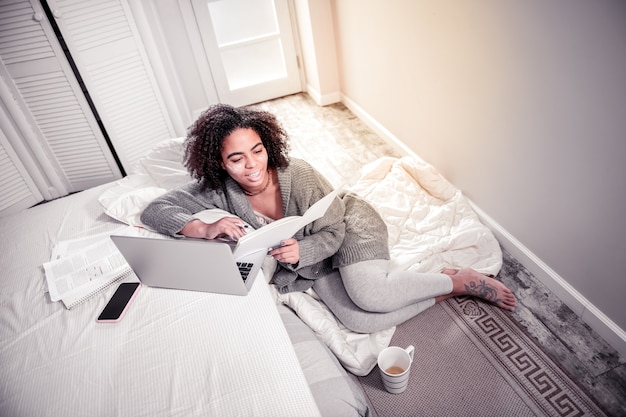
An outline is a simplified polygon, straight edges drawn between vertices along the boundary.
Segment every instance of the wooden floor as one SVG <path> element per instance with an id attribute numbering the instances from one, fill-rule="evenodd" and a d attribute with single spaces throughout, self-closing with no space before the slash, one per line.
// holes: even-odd
<path id="1" fill-rule="evenodd" d="M 384 156 L 401 157 L 399 153 L 368 128 L 349 110 L 342 104 L 336 104 L 323 107 L 317 106 L 306 94 L 299 94 L 263 103 L 257 106 L 276 115 L 283 126 L 291 137 L 291 155 L 306 160 L 321 172 L 334 186 L 355 184 L 358 179 L 363 166 Z"/>
<path id="2" fill-rule="evenodd" d="M 590 394 L 614 416 L 626 416 L 626 358 L 622 358 L 571 310 L 544 286 L 521 264 L 504 250 L 504 265 L 498 277 L 515 292 L 519 303 L 514 315 L 516 319 Z M 274 113 L 291 137 L 292 155 L 307 160 L 322 173 L 334 186 L 354 184 L 358 179 L 363 166 L 384 156 L 401 157 L 399 152 L 379 137 L 341 103 L 323 107 L 318 106 L 305 94 L 298 94 L 262 103 L 255 107 Z"/>

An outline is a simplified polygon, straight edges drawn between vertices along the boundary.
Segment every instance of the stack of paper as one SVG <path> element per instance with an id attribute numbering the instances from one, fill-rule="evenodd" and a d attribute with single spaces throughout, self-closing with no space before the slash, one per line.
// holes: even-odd
<path id="1" fill-rule="evenodd" d="M 53 249 L 51 260 L 43 264 L 50 296 L 52 301 L 62 301 L 66 307 L 70 309 L 100 292 L 114 283 L 130 275 L 132 271 L 123 257 L 110 238 L 111 232 L 108 232 L 83 238 L 61 241 Z"/>

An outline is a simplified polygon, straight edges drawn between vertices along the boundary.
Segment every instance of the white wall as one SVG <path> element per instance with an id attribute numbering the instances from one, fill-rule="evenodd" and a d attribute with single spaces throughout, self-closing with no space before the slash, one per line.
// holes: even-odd
<path id="1" fill-rule="evenodd" d="M 306 81 L 307 92 L 320 106 L 340 102 L 340 89 L 334 33 L 332 23 L 332 15 L 331 0 L 293 0 L 294 4 Z"/>
<path id="2" fill-rule="evenodd" d="M 587 321 L 600 320 L 620 336 L 626 328 L 626 310 L 623 306 L 626 284 L 620 262 L 626 255 L 626 221 L 623 216 L 626 200 L 626 46 L 626 2 L 618 0 L 471 1 L 441 0 L 436 1 L 396 0 L 388 1 L 332 0 L 342 94 L 351 103 L 423 159 L 431 163 L 472 200 L 553 278 L 582 301 L 582 316 L 593 310 Z"/>

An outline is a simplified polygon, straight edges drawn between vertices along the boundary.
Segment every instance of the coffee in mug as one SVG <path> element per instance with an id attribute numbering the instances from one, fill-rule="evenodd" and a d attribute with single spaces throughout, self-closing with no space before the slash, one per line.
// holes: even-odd
<path id="1" fill-rule="evenodd" d="M 405 370 L 402 368 L 398 366 L 392 366 L 385 370 L 387 374 L 402 374 Z"/>

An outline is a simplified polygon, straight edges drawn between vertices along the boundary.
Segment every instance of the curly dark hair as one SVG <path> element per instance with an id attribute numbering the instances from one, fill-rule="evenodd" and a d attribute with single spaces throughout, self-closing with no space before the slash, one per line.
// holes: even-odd
<path id="1" fill-rule="evenodd" d="M 251 128 L 258 134 L 268 154 L 268 168 L 286 168 L 289 164 L 288 154 L 289 148 L 288 135 L 279 123 L 274 115 L 268 112 L 244 107 L 237 108 L 226 104 L 217 104 L 207 108 L 188 130 L 184 154 L 184 164 L 192 177 L 202 184 L 202 188 L 219 189 L 228 174 L 222 167 L 222 158 L 221 153 L 223 140 L 238 128 Z"/>

